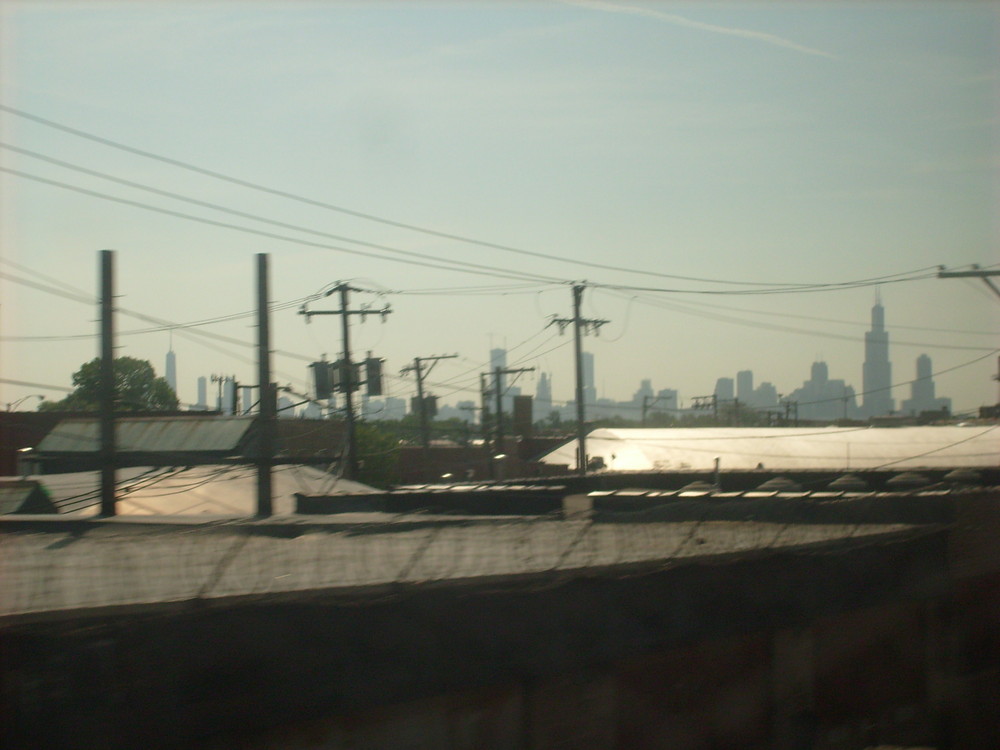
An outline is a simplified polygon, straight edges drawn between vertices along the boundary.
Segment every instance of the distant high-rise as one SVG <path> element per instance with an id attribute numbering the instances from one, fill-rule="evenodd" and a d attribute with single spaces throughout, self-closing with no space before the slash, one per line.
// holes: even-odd
<path id="1" fill-rule="evenodd" d="M 830 379 L 828 365 L 822 361 L 812 363 L 810 380 L 804 382 L 802 386 L 789 394 L 789 401 L 795 404 L 798 417 L 807 420 L 830 421 L 858 416 L 854 389 L 841 379 Z"/>
<path id="2" fill-rule="evenodd" d="M 654 397 L 654 392 L 651 385 L 651 379 L 643 379 L 638 390 L 633 394 L 632 403 L 637 406 L 642 406 L 644 402 L 648 404 Z"/>
<path id="3" fill-rule="evenodd" d="M 597 391 L 595 383 L 595 365 L 594 354 L 587 352 L 582 352 L 583 395 L 585 404 L 592 405 L 596 403 L 597 399 Z"/>
<path id="4" fill-rule="evenodd" d="M 165 370 L 165 379 L 176 395 L 177 392 L 177 384 L 176 357 L 171 346 L 171 349 L 166 353 Z"/>
<path id="5" fill-rule="evenodd" d="M 951 411 L 951 398 L 937 398 L 935 394 L 935 386 L 932 375 L 932 361 L 928 355 L 922 353 L 916 361 L 916 379 L 911 382 L 911 398 L 902 402 L 901 411 L 906 415 L 917 416 L 922 412 L 933 411 Z"/>
<path id="6" fill-rule="evenodd" d="M 490 349 L 490 370 L 495 373 L 496 368 L 506 369 L 507 365 L 506 350 L 502 348 Z M 506 381 L 506 376 L 502 374 L 499 377 L 499 386 L 503 391 Z M 491 381 L 492 383 L 492 374 Z"/>
<path id="7" fill-rule="evenodd" d="M 886 415 L 894 411 L 894 401 L 891 394 L 892 377 L 889 356 L 889 336 L 884 326 L 884 309 L 878 296 L 871 312 L 871 330 L 865 333 L 865 360 L 863 366 L 863 393 L 862 412 L 864 416 L 870 417 Z"/>
<path id="8" fill-rule="evenodd" d="M 749 370 L 738 371 L 736 378 L 736 398 L 741 402 L 745 404 L 752 404 L 754 388 L 753 383 L 753 372 Z"/>
<path id="9" fill-rule="evenodd" d="M 555 408 L 552 402 L 551 378 L 549 374 L 544 372 L 540 374 L 536 390 L 536 397 L 534 403 L 534 420 L 538 421 L 548 416 Z"/>
<path id="10" fill-rule="evenodd" d="M 717 401 L 731 401 L 735 398 L 734 381 L 732 378 L 719 378 L 716 383 L 714 394 L 716 397 Z"/>
<path id="11" fill-rule="evenodd" d="M 198 393 L 197 408 L 200 411 L 204 411 L 208 410 L 207 393 L 207 378 L 204 376 L 200 376 L 197 380 L 197 395 Z"/>

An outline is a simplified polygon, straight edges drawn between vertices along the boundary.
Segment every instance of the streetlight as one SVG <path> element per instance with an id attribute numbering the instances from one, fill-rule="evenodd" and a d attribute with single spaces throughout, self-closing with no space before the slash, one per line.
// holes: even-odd
<path id="1" fill-rule="evenodd" d="M 32 395 L 25 396 L 13 402 L 8 402 L 6 406 L 6 411 L 10 412 L 17 408 L 20 404 L 29 399 L 33 398 L 37 398 L 41 400 L 45 399 L 45 395 L 35 394 L 30 394 Z"/>

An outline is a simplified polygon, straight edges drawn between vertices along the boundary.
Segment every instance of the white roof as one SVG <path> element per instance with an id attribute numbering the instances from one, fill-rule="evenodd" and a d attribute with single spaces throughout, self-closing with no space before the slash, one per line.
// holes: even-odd
<path id="1" fill-rule="evenodd" d="M 1000 425 L 877 428 L 873 427 L 752 428 L 596 429 L 589 433 L 586 444 L 588 457 L 602 457 L 607 469 L 615 471 L 705 470 L 714 468 L 714 458 L 719 457 L 721 470 L 753 469 L 762 464 L 764 469 L 834 469 L 1000 467 Z M 576 441 L 571 441 L 541 458 L 544 463 L 576 465 Z"/>
<path id="2" fill-rule="evenodd" d="M 251 465 L 205 465 L 185 468 L 169 468 L 134 467 L 118 470 L 116 477 L 118 486 L 116 512 L 121 515 L 164 515 L 185 514 L 239 516 L 253 516 L 256 512 L 256 467 Z M 292 464 L 275 466 L 272 473 L 272 500 L 274 513 L 278 515 L 294 513 L 294 493 L 317 494 L 352 494 L 378 492 L 367 485 L 339 478 L 312 467 Z M 30 476 L 43 485 L 53 500 L 64 512 L 94 514 L 100 502 L 100 474 L 96 472 L 74 473 Z"/>

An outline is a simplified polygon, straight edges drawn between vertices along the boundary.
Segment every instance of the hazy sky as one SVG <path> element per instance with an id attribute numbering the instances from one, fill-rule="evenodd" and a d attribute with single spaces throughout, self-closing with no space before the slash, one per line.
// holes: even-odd
<path id="1" fill-rule="evenodd" d="M 552 372 L 555 399 L 572 398 L 572 345 L 549 320 L 571 315 L 571 282 L 588 282 L 583 314 L 611 321 L 584 345 L 595 354 L 599 395 L 625 400 L 649 377 L 654 389 L 677 388 L 684 404 L 745 368 L 786 394 L 806 380 L 814 360 L 861 391 L 863 340 L 876 290 L 871 284 L 777 294 L 791 284 L 830 285 L 894 276 L 880 287 L 890 333 L 896 403 L 907 397 L 919 354 L 933 358 L 938 395 L 952 397 L 958 410 L 995 402 L 1000 301 L 980 281 L 935 279 L 935 267 L 996 266 L 1000 260 L 1000 5 L 995 3 L 375 2 L 7 2 L 2 3 L 1 158 L 0 185 L 0 407 L 30 394 L 63 395 L 9 380 L 68 387 L 73 370 L 98 354 L 96 306 L 66 297 L 96 298 L 99 249 L 115 249 L 121 308 L 175 323 L 211 321 L 254 310 L 256 253 L 270 253 L 273 313 L 276 380 L 305 389 L 307 361 L 340 350 L 339 319 L 325 316 L 306 325 L 296 303 L 342 279 L 387 295 L 356 294 L 355 304 L 392 305 L 391 316 L 352 327 L 356 357 L 371 349 L 394 376 L 416 356 L 458 353 L 433 372 L 434 391 L 445 403 L 474 398 L 492 346 L 508 346 L 511 366 L 539 368 L 517 383 L 533 393 L 538 372 Z M 249 315 L 173 332 L 181 400 L 195 401 L 197 376 L 218 373 L 255 381 L 253 317 Z M 172 336 L 160 324 L 121 314 L 118 354 L 150 359 L 161 374 Z M 142 155 L 136 149 L 284 194 L 266 192 Z M 411 377 L 389 379 L 389 394 L 408 398 L 414 390 Z"/>

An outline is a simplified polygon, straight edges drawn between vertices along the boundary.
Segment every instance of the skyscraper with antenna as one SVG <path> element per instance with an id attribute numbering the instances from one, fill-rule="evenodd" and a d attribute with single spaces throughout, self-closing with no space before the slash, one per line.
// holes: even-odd
<path id="1" fill-rule="evenodd" d="M 170 342 L 168 351 L 166 355 L 165 366 L 165 379 L 176 395 L 177 391 L 176 357 L 172 347 L 172 331 L 170 337 Z"/>
<path id="2" fill-rule="evenodd" d="M 892 379 L 891 372 L 891 363 L 889 359 L 889 336 L 885 328 L 884 308 L 881 303 L 880 291 L 876 290 L 875 304 L 871 310 L 871 330 L 865 333 L 865 360 L 863 366 L 863 393 L 862 414 L 867 417 L 883 416 L 894 411 L 894 402 L 891 392 Z"/>

